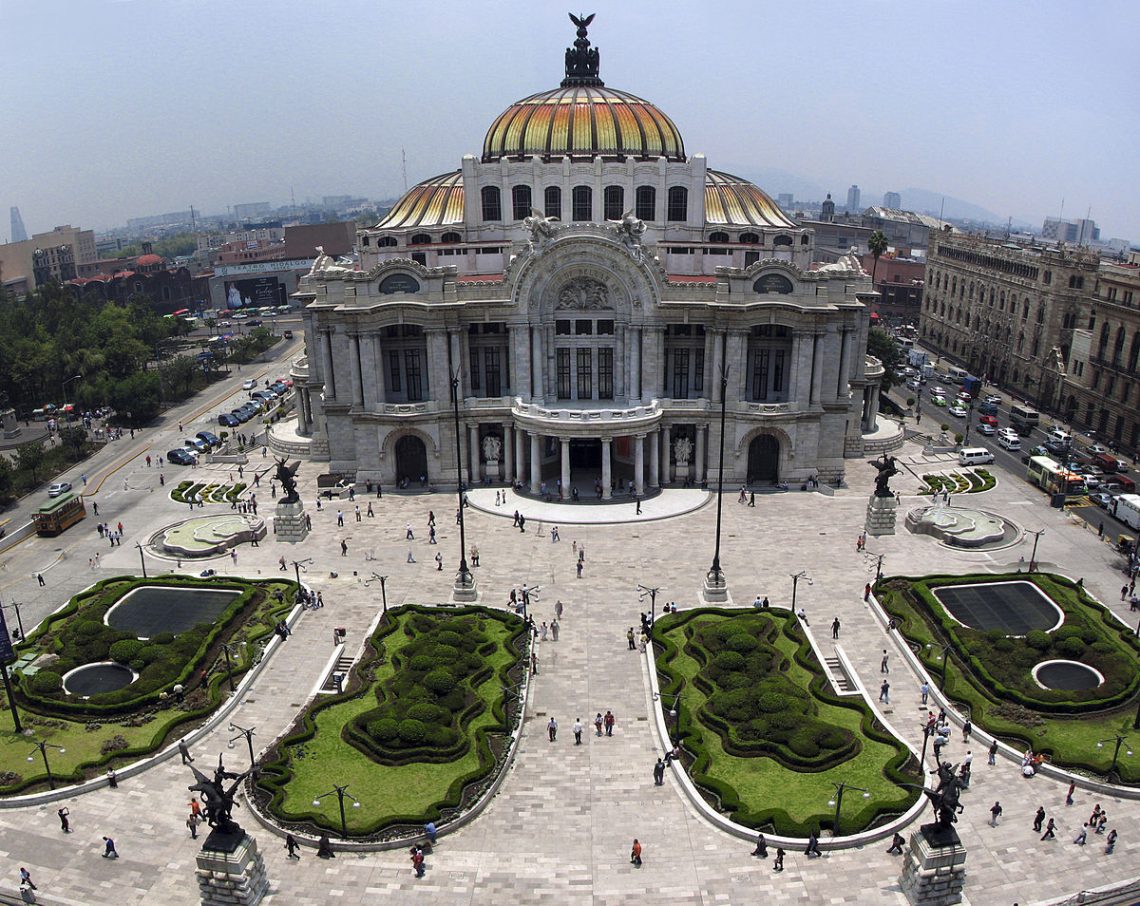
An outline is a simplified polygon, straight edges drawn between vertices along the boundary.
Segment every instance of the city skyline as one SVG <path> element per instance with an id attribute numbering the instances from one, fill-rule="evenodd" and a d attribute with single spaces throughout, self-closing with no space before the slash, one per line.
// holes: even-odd
<path id="1" fill-rule="evenodd" d="M 557 85 L 573 31 L 564 9 L 503 2 L 472 6 L 445 2 L 405 15 L 390 7 L 351 2 L 319 16 L 300 3 L 162 3 L 125 0 L 81 3 L 13 1 L 0 8 L 0 26 L 9 37 L 2 110 L 11 127 L 0 142 L 8 173 L 0 205 L 19 206 L 30 234 L 64 223 L 104 230 L 134 217 L 191 207 L 210 214 L 242 202 L 270 201 L 274 206 L 326 195 L 398 196 L 403 190 L 402 153 L 406 154 L 408 185 L 454 168 L 459 155 L 480 153 L 485 129 L 511 101 Z M 733 172 L 782 167 L 822 184 L 841 202 L 852 183 L 873 190 L 913 186 L 954 196 L 1036 226 L 1049 216 L 1096 219 L 1103 238 L 1140 239 L 1136 175 L 1122 167 L 1140 144 L 1140 128 L 1109 87 L 1135 83 L 1140 66 L 1126 44 L 1140 15 L 1129 3 L 1107 3 L 1080 10 L 1055 2 L 1027 8 L 964 3 L 929 8 L 883 2 L 855 9 L 833 2 L 801 7 L 721 2 L 696 9 L 684 4 L 619 4 L 606 0 L 586 10 L 598 14 L 590 30 L 606 84 L 648 98 L 675 120 L 689 153 L 706 153 L 711 166 Z M 788 187 L 761 184 L 773 197 Z"/>

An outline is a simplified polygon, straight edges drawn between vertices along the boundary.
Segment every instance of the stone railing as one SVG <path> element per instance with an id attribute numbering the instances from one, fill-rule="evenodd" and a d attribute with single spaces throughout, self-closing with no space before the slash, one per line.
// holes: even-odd
<path id="1" fill-rule="evenodd" d="M 290 368 L 290 378 L 296 382 L 307 381 L 309 377 L 309 366 L 307 356 L 300 356 L 291 363 Z"/>

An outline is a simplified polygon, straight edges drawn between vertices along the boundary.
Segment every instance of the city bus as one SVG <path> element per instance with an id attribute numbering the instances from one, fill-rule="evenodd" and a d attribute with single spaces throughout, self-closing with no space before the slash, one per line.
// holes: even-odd
<path id="1" fill-rule="evenodd" d="M 1063 494 L 1067 497 L 1080 497 L 1087 493 L 1083 477 L 1070 471 L 1048 456 L 1035 456 L 1030 458 L 1026 477 L 1029 482 L 1050 494 Z"/>
<path id="2" fill-rule="evenodd" d="M 72 525 L 86 517 L 86 510 L 82 498 L 69 492 L 48 501 L 39 507 L 32 517 L 36 532 L 42 536 L 53 536 L 58 535 Z"/>
<path id="3" fill-rule="evenodd" d="M 1009 418 L 1012 426 L 1021 436 L 1028 436 L 1033 430 L 1039 426 L 1040 418 L 1039 413 L 1026 405 L 1020 404 L 1011 405 Z"/>

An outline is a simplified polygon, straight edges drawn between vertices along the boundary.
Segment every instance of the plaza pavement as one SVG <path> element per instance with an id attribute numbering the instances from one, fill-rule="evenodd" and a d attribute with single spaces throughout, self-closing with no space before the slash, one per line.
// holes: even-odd
<path id="1" fill-rule="evenodd" d="M 466 538 L 480 548 L 480 602 L 504 607 L 511 587 L 524 582 L 543 587 L 533 614 L 539 622 L 552 619 L 556 599 L 565 605 L 559 642 L 544 642 L 517 759 L 495 800 L 474 823 L 441 838 L 422 881 L 415 878 L 406 852 L 344 853 L 325 863 L 306 850 L 299 862 L 287 860 L 280 841 L 241 809 L 236 816 L 261 844 L 271 881 L 270 903 L 308 904 L 372 902 L 620 904 L 624 903 L 906 903 L 896 884 L 902 862 L 880 842 L 811 859 L 790 851 L 782 875 L 749 854 L 750 845 L 712 828 L 683 798 L 670 775 L 663 788 L 653 786 L 652 767 L 661 750 L 652 728 L 645 658 L 628 651 L 624 634 L 648 605 L 637 600 L 636 584 L 661 586 L 660 600 L 691 608 L 712 555 L 715 505 L 670 518 L 632 517 L 630 504 L 615 504 L 613 524 L 572 524 L 558 505 L 530 504 L 537 521 L 562 523 L 561 540 L 511 527 L 512 504 L 497 509 L 492 500 L 468 510 Z M 313 507 L 318 464 L 304 464 L 299 479 L 315 531 L 301 545 L 242 546 L 236 566 L 226 556 L 210 562 L 221 574 L 271 575 L 279 557 L 313 560 L 303 579 L 323 592 L 327 607 L 302 615 L 289 642 L 272 658 L 231 719 L 255 730 L 259 749 L 287 728 L 325 673 L 335 627 L 346 627 L 348 649 L 357 651 L 380 603 L 372 572 L 387 574 L 388 603 L 447 600 L 458 559 L 453 495 L 384 494 L 374 517 L 356 524 L 349 500 Z M 795 491 L 758 495 L 756 508 L 742 506 L 726 491 L 721 559 L 736 603 L 747 607 L 758 592 L 786 605 L 793 573 L 806 569 L 813 582 L 799 584 L 798 599 L 821 638 L 836 615 L 842 620 L 841 644 L 867 690 L 878 691 L 880 650 L 892 647 L 861 595 L 882 553 L 884 574 L 1010 570 L 1028 556 L 1032 538 L 999 553 L 954 551 L 909 532 L 867 541 L 867 552 L 855 552 L 875 469 L 855 459 L 846 471 L 850 486 L 833 496 Z M 15 903 L 18 866 L 28 866 L 44 903 L 195 904 L 194 843 L 184 827 L 190 775 L 174 757 L 119 786 L 68 799 L 74 834 L 61 834 L 53 804 L 0 811 L 1 898 Z M 1063 807 L 1066 784 L 1043 777 L 1023 781 L 1011 760 L 986 767 L 983 747 L 975 746 L 975 769 L 958 827 L 968 852 L 967 903 L 1040 903 L 1140 875 L 1135 829 L 1140 803 L 1078 792 L 1074 806 Z M 157 487 L 157 470 L 142 463 L 148 449 L 164 451 L 172 441 L 160 435 L 119 449 L 137 451 L 126 464 L 98 476 L 100 513 L 56 539 L 30 538 L 3 556 L 4 597 L 22 599 L 27 626 L 96 578 L 139 570 L 137 542 L 188 514 Z M 1043 568 L 1083 577 L 1087 588 L 1121 614 L 1116 554 L 1020 479 L 1003 479 L 994 491 L 964 498 L 1007 515 L 1026 529 L 1046 528 L 1038 553 Z M 884 713 L 917 746 L 921 743 L 918 683 L 892 648 L 892 705 Z M 1070 840 L 1096 799 L 1122 834 L 1114 855 L 1105 855 L 1102 837 L 1078 848 Z M 905 509 L 919 504 L 917 472 L 949 465 L 908 446 L 901 457 L 908 470 L 894 480 Z M 574 746 L 571 726 L 610 708 L 618 718 L 615 735 Z M 223 751 L 232 765 L 244 765 L 244 740 L 232 751 L 224 723 L 192 750 L 207 763 Z M 1041 843 L 1029 827 L 1039 802 L 1058 819 L 1058 839 Z M 121 520 L 126 528 L 123 547 L 107 548 L 94 533 L 95 522 Z M 168 484 L 195 473 L 224 475 L 230 467 L 201 465 L 197 470 L 165 468 Z M 645 865 L 636 870 L 627 861 L 634 836 L 644 845 Z M 120 860 L 100 858 L 103 834 L 116 838 Z M 587 547 L 584 578 L 575 578 L 575 541 Z M 427 510 L 436 513 L 440 545 L 427 544 Z M 415 564 L 407 564 L 406 521 L 416 528 Z M 1005 807 L 1003 821 L 991 829 L 988 809 L 995 799 Z M 552 714 L 560 724 L 558 742 L 548 743 L 544 725 Z M 956 762 L 965 752 L 957 734 L 945 755 Z M 267 488 L 262 488 L 260 513 L 272 512 Z M 150 570 L 174 566 L 147 556 Z M 97 549 L 102 555 L 98 570 L 87 566 Z M 435 570 L 435 550 L 444 555 L 444 571 Z M 38 570 L 49 580 L 42 590 L 33 579 Z M 820 788 L 821 808 L 833 791 Z M 338 505 L 347 523 L 336 527 Z"/>

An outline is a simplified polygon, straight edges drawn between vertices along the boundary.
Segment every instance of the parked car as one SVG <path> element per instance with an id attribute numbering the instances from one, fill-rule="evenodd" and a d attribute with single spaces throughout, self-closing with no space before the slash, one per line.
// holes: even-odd
<path id="1" fill-rule="evenodd" d="M 983 422 L 978 424 L 977 430 L 980 435 L 991 436 L 995 434 L 997 429 L 994 425 Z"/>
<path id="2" fill-rule="evenodd" d="M 221 426 L 231 428 L 236 427 L 242 423 L 236 416 L 231 413 L 223 413 L 218 416 L 218 422 Z"/>
<path id="3" fill-rule="evenodd" d="M 205 453 L 209 451 L 209 445 L 204 441 L 196 437 L 194 438 L 188 438 L 184 440 L 184 446 L 198 453 Z"/>
<path id="4" fill-rule="evenodd" d="M 252 318 L 247 321 L 247 326 L 252 327 L 257 327 L 262 326 L 263 322 L 260 318 Z"/>
<path id="5" fill-rule="evenodd" d="M 221 445 L 221 441 L 219 437 L 211 432 L 203 430 L 197 433 L 196 437 L 203 441 L 210 447 L 217 447 Z"/>
<path id="6" fill-rule="evenodd" d="M 1037 456 L 1045 456 L 1049 455 L 1049 451 L 1043 446 L 1038 445 L 1034 447 L 1021 457 L 1024 464 L 1028 464 L 1031 458 Z"/>
<path id="7" fill-rule="evenodd" d="M 1090 456 L 1094 456 L 1102 454 L 1107 454 L 1109 451 L 1102 444 L 1093 444 L 1087 448 L 1087 454 Z"/>
<path id="8" fill-rule="evenodd" d="M 1089 499 L 1095 504 L 1103 509 L 1108 510 L 1111 508 L 1114 498 L 1111 494 L 1101 491 L 1089 495 Z"/>
<path id="9" fill-rule="evenodd" d="M 274 391 L 279 396 L 285 395 L 289 389 L 283 382 L 276 382 L 270 385 L 270 389 Z"/>
<path id="10" fill-rule="evenodd" d="M 294 385 L 294 381 L 287 377 L 277 378 L 277 381 L 274 383 L 279 383 L 290 389 L 292 389 Z"/>
<path id="11" fill-rule="evenodd" d="M 961 418 L 966 418 L 969 414 L 967 409 L 963 406 L 957 403 L 947 408 L 950 415 Z"/>
<path id="12" fill-rule="evenodd" d="M 255 413 L 243 406 L 232 410 L 232 416 L 237 419 L 239 423 L 243 423 L 252 418 Z"/>
<path id="13" fill-rule="evenodd" d="M 72 483 L 65 481 L 52 484 L 49 488 L 48 493 L 49 497 L 54 498 L 72 490 Z"/>
<path id="14" fill-rule="evenodd" d="M 166 458 L 168 462 L 187 466 L 196 464 L 197 458 L 189 449 L 173 449 L 168 452 Z"/>
<path id="15" fill-rule="evenodd" d="M 242 384 L 242 390 L 253 390 L 257 385 L 257 381 L 252 378 L 245 380 Z"/>

